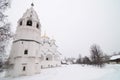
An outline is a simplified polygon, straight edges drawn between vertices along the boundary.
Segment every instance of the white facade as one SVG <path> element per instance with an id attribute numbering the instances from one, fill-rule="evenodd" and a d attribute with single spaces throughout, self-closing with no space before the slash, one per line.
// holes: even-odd
<path id="1" fill-rule="evenodd" d="M 61 66 L 61 63 L 60 54 L 57 50 L 57 45 L 56 47 L 55 41 L 54 39 L 50 40 L 46 35 L 42 36 L 41 35 L 41 27 L 38 16 L 32 6 L 30 9 L 29 9 L 24 13 L 22 18 L 18 21 L 18 25 L 17 28 L 12 47 L 10 54 L 9 60 L 10 66 L 8 70 L 7 76 L 14 76 L 12 77 L 27 75 L 31 75 L 35 74 L 40 73 L 41 69 L 41 68 L 45 68 L 52 67 Z"/>

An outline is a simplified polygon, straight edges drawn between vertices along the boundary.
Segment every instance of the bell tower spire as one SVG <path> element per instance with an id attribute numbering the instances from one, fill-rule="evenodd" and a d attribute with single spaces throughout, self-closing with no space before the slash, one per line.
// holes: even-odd
<path id="1" fill-rule="evenodd" d="M 16 32 L 17 34 L 16 36 L 16 40 L 23 39 L 27 39 L 28 41 L 28 39 L 37 41 L 37 42 L 41 41 L 39 40 L 39 36 L 34 37 L 36 36 L 33 35 L 41 35 L 41 25 L 37 14 L 33 7 L 34 5 L 35 4 L 31 3 L 31 8 L 27 9 L 26 11 L 20 19 L 19 18 L 17 30 Z M 27 35 L 22 35 L 23 33 Z M 20 33 L 18 35 L 18 33 L 19 31 Z"/>

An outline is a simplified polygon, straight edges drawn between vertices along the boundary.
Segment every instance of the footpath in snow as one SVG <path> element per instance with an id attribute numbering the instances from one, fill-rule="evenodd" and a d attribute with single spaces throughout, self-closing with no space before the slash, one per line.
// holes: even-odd
<path id="1" fill-rule="evenodd" d="M 84 66 L 78 65 L 64 65 L 61 67 L 51 68 L 47 69 L 43 69 L 41 70 L 41 74 L 34 75 L 32 76 L 25 76 L 14 78 L 0 78 L 0 80 L 120 80 L 120 65 L 116 64 L 112 65 L 107 65 L 103 68 L 100 68 L 91 66 L 87 66 L 87 65 L 83 67 Z"/>

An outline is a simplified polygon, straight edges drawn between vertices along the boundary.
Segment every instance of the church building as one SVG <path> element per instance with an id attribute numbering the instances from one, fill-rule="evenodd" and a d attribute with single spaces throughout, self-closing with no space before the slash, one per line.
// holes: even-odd
<path id="1" fill-rule="evenodd" d="M 18 23 L 16 33 L 14 36 L 13 42 L 9 58 L 9 66 L 10 64 L 7 74 L 7 76 L 17 77 L 18 76 L 24 76 L 38 74 L 41 72 L 41 69 L 55 67 L 61 66 L 61 61 L 60 56 L 62 55 L 58 52 L 57 48 L 57 44 L 56 46 L 55 41 L 54 39 L 50 39 L 45 33 L 42 37 L 41 34 L 41 26 L 40 21 L 36 12 L 33 7 L 33 4 L 32 4 L 30 9 L 27 9 L 27 10 L 23 15 L 18 21 Z"/>

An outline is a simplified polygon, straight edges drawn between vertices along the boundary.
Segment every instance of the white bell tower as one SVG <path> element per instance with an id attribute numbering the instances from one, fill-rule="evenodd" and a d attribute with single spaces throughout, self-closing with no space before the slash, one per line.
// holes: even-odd
<path id="1" fill-rule="evenodd" d="M 35 5 L 31 4 L 31 8 L 30 9 L 26 9 L 28 10 L 23 14 L 22 18 L 19 19 L 17 28 L 12 47 L 9 60 L 10 64 L 10 68 L 8 72 L 8 75 L 11 76 L 17 76 L 28 75 L 32 75 L 38 73 L 40 73 L 40 68 L 41 70 L 40 66 L 41 66 L 39 62 L 40 60 L 41 54 L 39 54 L 40 46 L 41 29 L 41 25 L 39 21 L 38 16 L 36 13 L 36 12 L 33 8 L 33 6 Z"/>

